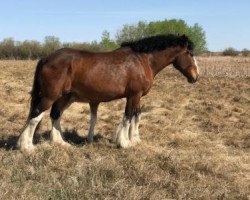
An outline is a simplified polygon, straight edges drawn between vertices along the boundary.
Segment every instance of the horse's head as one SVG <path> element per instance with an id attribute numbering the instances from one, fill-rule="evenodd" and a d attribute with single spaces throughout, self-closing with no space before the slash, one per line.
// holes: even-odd
<path id="1" fill-rule="evenodd" d="M 177 56 L 173 62 L 173 66 L 183 74 L 187 79 L 189 83 L 195 83 L 198 79 L 199 75 L 199 71 L 197 63 L 191 51 L 190 50 L 186 50 Z"/>

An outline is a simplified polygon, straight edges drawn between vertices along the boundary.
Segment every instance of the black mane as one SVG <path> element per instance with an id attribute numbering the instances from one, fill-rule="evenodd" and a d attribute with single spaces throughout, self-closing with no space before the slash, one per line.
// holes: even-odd
<path id="1" fill-rule="evenodd" d="M 124 41 L 121 45 L 121 47 L 130 47 L 133 51 L 141 53 L 149 53 L 155 51 L 161 51 L 171 47 L 177 47 L 179 46 L 184 47 L 187 45 L 188 50 L 193 51 L 194 47 L 194 45 L 192 41 L 186 36 L 185 35 L 181 36 L 173 35 L 174 34 L 170 34 L 168 35 L 161 35 L 144 38 L 137 41 L 125 42 Z"/>

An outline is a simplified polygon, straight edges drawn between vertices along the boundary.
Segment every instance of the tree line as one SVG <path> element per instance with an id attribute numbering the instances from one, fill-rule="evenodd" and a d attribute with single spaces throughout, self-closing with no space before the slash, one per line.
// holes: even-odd
<path id="1" fill-rule="evenodd" d="M 190 26 L 183 20 L 173 19 L 169 20 L 165 20 L 148 22 L 140 21 L 136 24 L 126 24 L 119 30 L 117 32 L 114 39 L 110 39 L 110 33 L 105 30 L 100 41 L 84 42 L 68 42 L 62 43 L 58 37 L 52 36 L 46 36 L 42 43 L 38 41 L 34 40 L 16 41 L 12 38 L 6 38 L 0 42 L 0 59 L 37 59 L 48 55 L 54 51 L 60 48 L 67 47 L 79 49 L 83 49 L 93 51 L 107 51 L 119 48 L 120 44 L 125 41 L 134 41 L 142 38 L 156 35 L 169 34 L 185 34 L 194 42 L 195 46 L 195 53 L 199 54 L 207 51 L 207 45 L 205 32 L 201 26 L 197 23 L 191 26 Z"/>
<path id="2" fill-rule="evenodd" d="M 239 51 L 232 47 L 229 47 L 227 48 L 222 51 L 222 55 L 227 56 L 236 56 L 240 55 L 245 56 L 250 56 L 250 50 L 245 48 L 240 51 Z"/>

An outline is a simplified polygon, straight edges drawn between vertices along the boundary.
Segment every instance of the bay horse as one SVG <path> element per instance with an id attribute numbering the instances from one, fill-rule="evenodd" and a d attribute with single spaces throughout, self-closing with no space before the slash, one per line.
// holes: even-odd
<path id="1" fill-rule="evenodd" d="M 148 93 L 152 86 L 154 78 L 162 69 L 171 64 L 185 76 L 190 83 L 196 82 L 198 78 L 198 67 L 193 54 L 194 47 L 192 42 L 186 35 L 161 35 L 145 38 L 137 41 L 122 43 L 120 48 L 109 52 L 92 52 L 67 48 L 60 49 L 38 62 L 35 72 L 31 96 L 30 110 L 26 124 L 17 142 L 17 147 L 22 151 L 31 151 L 34 149 L 33 140 L 33 136 L 37 126 L 41 120 L 45 111 L 51 108 L 50 116 L 52 121 L 51 141 L 63 145 L 69 145 L 61 136 L 60 120 L 64 110 L 74 102 L 82 102 L 89 103 L 91 112 L 90 125 L 87 138 L 89 142 L 93 141 L 94 129 L 96 122 L 98 105 L 102 102 L 108 102 L 115 99 L 126 98 L 126 105 L 124 115 L 121 123 L 118 127 L 113 139 L 118 146 L 125 148 L 140 143 L 139 126 L 141 112 L 140 107 L 140 99 Z"/>

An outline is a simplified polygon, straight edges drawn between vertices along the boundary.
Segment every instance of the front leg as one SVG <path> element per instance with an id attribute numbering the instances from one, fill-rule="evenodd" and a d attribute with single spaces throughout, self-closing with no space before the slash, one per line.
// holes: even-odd
<path id="1" fill-rule="evenodd" d="M 139 133 L 138 129 L 139 125 L 140 103 L 141 94 L 140 93 L 138 94 L 127 98 L 127 101 L 125 111 L 125 115 L 124 115 L 122 123 L 119 125 L 115 135 L 114 140 L 117 144 L 119 146 L 123 148 L 126 148 L 131 146 L 134 144 L 139 143 L 140 138 L 139 137 Z"/>
<path id="2" fill-rule="evenodd" d="M 90 125 L 88 133 L 88 138 L 87 136 L 88 142 L 93 142 L 94 134 L 94 130 L 96 123 L 97 119 L 97 115 L 98 105 L 100 104 L 94 103 L 90 103 L 91 116 L 90 117 Z"/>
<path id="3" fill-rule="evenodd" d="M 119 125 L 115 134 L 114 142 L 118 145 L 117 146 L 124 148 L 127 148 L 131 146 L 131 144 L 129 138 L 129 131 L 131 120 L 129 120 L 129 119 L 125 114 L 122 121 Z"/>
<path id="4" fill-rule="evenodd" d="M 132 144 L 133 145 L 139 144 L 141 141 L 139 133 L 139 124 L 141 116 L 141 115 L 140 111 L 137 111 L 132 118 L 130 127 L 129 132 L 129 137 Z"/>

